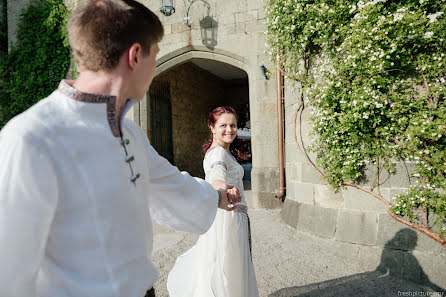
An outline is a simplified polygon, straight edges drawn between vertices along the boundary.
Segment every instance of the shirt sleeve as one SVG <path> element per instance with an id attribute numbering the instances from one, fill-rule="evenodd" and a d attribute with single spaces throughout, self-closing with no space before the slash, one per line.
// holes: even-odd
<path id="1" fill-rule="evenodd" d="M 38 138 L 12 131 L 8 132 L 0 131 L 0 138 L 0 261 L 1 265 L 0 274 L 0 296 L 16 297 L 21 296 L 36 296 L 36 280 L 41 262 L 44 256 L 47 239 L 57 204 L 57 178 L 46 148 Z"/>
<path id="2" fill-rule="evenodd" d="M 199 178 L 192 177 L 186 172 L 180 172 L 177 167 L 173 166 L 164 158 L 159 155 L 152 146 L 148 145 L 149 159 L 149 174 L 150 178 L 149 193 L 149 208 L 152 218 L 159 224 L 178 230 L 201 234 L 207 231 L 211 225 L 215 217 L 218 204 L 218 194 L 209 183 Z"/>
<path id="3" fill-rule="evenodd" d="M 221 180 L 228 184 L 228 165 L 229 165 L 227 153 L 222 147 L 217 147 L 211 150 L 207 157 L 209 160 L 209 164 L 210 168 L 208 172 L 207 180 L 211 183 L 216 180 Z"/>

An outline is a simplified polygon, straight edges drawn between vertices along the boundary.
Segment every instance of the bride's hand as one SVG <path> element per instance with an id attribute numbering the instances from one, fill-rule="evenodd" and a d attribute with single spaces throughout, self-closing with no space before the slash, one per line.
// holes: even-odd
<path id="1" fill-rule="evenodd" d="M 225 210 L 230 211 L 234 210 L 237 206 L 229 200 L 229 196 L 233 194 L 228 194 L 228 192 L 229 190 L 220 189 L 218 190 L 219 196 L 218 207 Z"/>

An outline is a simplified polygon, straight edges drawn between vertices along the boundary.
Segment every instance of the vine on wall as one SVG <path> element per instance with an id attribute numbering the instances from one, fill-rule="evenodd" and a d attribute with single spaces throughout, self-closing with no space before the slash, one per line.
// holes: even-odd
<path id="1" fill-rule="evenodd" d="M 279 62 L 288 79 L 300 83 L 311 109 L 314 138 L 311 148 L 316 154 L 318 167 L 322 169 L 324 177 L 332 187 L 337 188 L 347 185 L 359 185 L 365 176 L 365 168 L 372 166 L 377 168 L 376 180 L 369 192 L 375 189 L 379 193 L 374 196 L 382 198 L 379 189 L 383 171 L 393 174 L 398 163 L 403 163 L 414 169 L 408 173 L 407 193 L 395 196 L 389 208 L 394 214 L 416 225 L 420 229 L 446 244 L 446 106 L 445 102 L 446 88 L 446 7 L 443 0 L 403 0 L 398 1 L 375 0 L 367 1 L 313 0 L 269 0 L 266 5 L 267 17 L 267 36 L 272 58 L 280 52 Z"/>
<path id="2" fill-rule="evenodd" d="M 0 0 L 1 5 L 0 14 L 0 58 L 7 53 L 8 47 L 8 41 L 7 28 L 8 30 L 7 23 L 7 4 L 6 0 Z"/>
<path id="3" fill-rule="evenodd" d="M 69 13 L 61 0 L 33 0 L 30 5 L 23 10 L 17 32 L 17 42 L 11 49 L 8 55 L 2 58 L 0 65 L 0 129 L 4 126 L 11 118 L 27 109 L 41 99 L 49 95 L 57 86 L 61 79 L 65 77 L 70 65 L 70 49 L 66 25 Z"/>

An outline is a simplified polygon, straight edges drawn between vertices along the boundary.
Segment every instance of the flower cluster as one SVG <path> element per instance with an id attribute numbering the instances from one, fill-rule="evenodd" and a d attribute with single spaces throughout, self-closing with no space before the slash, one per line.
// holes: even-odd
<path id="1" fill-rule="evenodd" d="M 427 185 L 433 186 L 436 193 L 444 192 L 446 183 L 446 54 L 446 7 L 441 0 L 424 1 L 420 0 L 395 1 L 383 0 L 337 1 L 315 0 L 269 0 L 267 4 L 267 37 L 272 59 L 280 52 L 280 62 L 289 79 L 300 83 L 310 102 L 314 137 L 312 148 L 316 153 L 318 165 L 324 170 L 328 182 L 334 187 L 340 187 L 344 181 L 360 182 L 368 164 L 379 164 L 379 168 L 393 173 L 397 162 L 409 162 L 414 164 L 415 168 L 408 178 L 410 182 L 418 179 L 420 186 L 416 189 L 424 199 L 428 200 L 434 197 Z M 408 194 L 399 197 L 392 209 L 400 215 L 412 218 L 413 209 L 422 206 L 429 207 L 436 215 L 445 214 L 431 204 L 411 203 L 405 200 L 415 196 Z M 439 195 L 439 200 L 445 201 L 446 195 Z"/>

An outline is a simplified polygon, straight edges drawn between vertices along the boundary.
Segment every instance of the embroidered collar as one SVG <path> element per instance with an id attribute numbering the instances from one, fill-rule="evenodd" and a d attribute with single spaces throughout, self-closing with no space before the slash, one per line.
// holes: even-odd
<path id="1" fill-rule="evenodd" d="M 58 90 L 59 91 L 72 99 L 83 102 L 92 103 L 107 103 L 107 119 L 112 132 L 115 137 L 121 137 L 121 132 L 120 127 L 116 113 L 116 96 L 99 94 L 85 93 L 78 90 L 71 86 L 67 80 L 62 80 L 59 85 Z M 128 110 L 128 107 L 123 109 Z"/>

